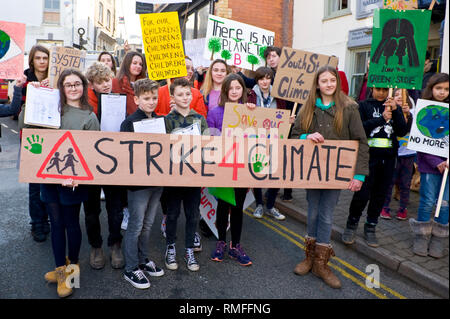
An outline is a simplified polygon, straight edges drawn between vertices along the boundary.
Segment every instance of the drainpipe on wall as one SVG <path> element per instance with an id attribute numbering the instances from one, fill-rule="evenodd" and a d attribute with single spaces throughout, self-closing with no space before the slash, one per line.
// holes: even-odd
<path id="1" fill-rule="evenodd" d="M 291 27 L 291 23 L 290 6 L 290 0 L 283 0 L 283 15 L 282 13 L 283 18 L 283 22 L 282 41 L 282 46 L 291 46 L 289 43 L 289 31 Z"/>

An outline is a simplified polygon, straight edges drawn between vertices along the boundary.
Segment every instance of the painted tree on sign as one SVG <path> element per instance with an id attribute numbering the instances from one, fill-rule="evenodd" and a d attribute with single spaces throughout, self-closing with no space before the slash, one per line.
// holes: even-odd
<path id="1" fill-rule="evenodd" d="M 259 56 L 264 62 L 265 60 L 264 54 L 267 48 L 267 46 L 263 46 L 259 48 Z M 267 63 L 266 61 L 266 65 L 267 67 Z"/>
<path id="2" fill-rule="evenodd" d="M 227 61 L 232 58 L 232 56 L 231 52 L 227 50 L 223 50 L 221 53 L 221 57 L 226 61 Z"/>
<path id="3" fill-rule="evenodd" d="M 208 42 L 208 49 L 212 52 L 210 60 L 212 61 L 215 53 L 220 51 L 221 49 L 221 39 L 219 38 L 210 38 Z"/>
<path id="4" fill-rule="evenodd" d="M 252 71 L 254 71 L 254 65 L 255 65 L 259 64 L 259 60 L 257 56 L 251 54 L 247 56 L 247 62 L 251 64 L 252 66 Z"/>

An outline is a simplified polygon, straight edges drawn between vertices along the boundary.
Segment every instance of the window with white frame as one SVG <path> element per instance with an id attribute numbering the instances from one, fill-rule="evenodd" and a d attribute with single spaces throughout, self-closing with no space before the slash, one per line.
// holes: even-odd
<path id="1" fill-rule="evenodd" d="M 100 1 L 99 6 L 99 8 L 98 19 L 101 24 L 103 24 L 103 5 Z"/>
<path id="2" fill-rule="evenodd" d="M 350 5 L 350 0 L 324 0 L 325 4 L 325 10 L 324 19 L 328 19 L 344 15 L 351 14 Z"/>
<path id="3" fill-rule="evenodd" d="M 370 47 L 366 48 L 362 48 L 354 51 L 352 57 L 353 55 L 351 83 L 349 95 L 355 98 L 358 98 L 364 79 L 365 74 L 368 70 L 368 62 L 370 59 Z"/>
<path id="4" fill-rule="evenodd" d="M 60 22 L 60 0 L 45 0 L 44 2 L 43 23 L 46 24 L 59 24 Z"/>
<path id="5" fill-rule="evenodd" d="M 106 26 L 108 30 L 110 29 L 111 21 L 111 14 L 110 10 L 107 10 L 106 20 L 107 20 Z"/>

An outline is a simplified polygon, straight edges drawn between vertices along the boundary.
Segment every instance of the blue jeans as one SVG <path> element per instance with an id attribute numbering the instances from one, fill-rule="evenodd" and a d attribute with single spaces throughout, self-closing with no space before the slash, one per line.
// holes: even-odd
<path id="1" fill-rule="evenodd" d="M 334 209 L 337 205 L 340 194 L 340 190 L 324 189 L 307 189 L 308 212 L 307 229 L 308 236 L 315 238 L 317 243 L 329 244 L 330 242 Z"/>
<path id="2" fill-rule="evenodd" d="M 48 222 L 48 216 L 45 205 L 41 200 L 40 195 L 40 184 L 30 183 L 29 186 L 29 213 L 31 221 L 30 224 L 34 227 L 41 227 Z"/>
<path id="3" fill-rule="evenodd" d="M 273 209 L 279 189 L 280 188 L 270 188 L 268 189 L 267 190 L 267 199 L 266 206 L 267 210 Z M 262 189 L 260 188 L 253 188 L 255 199 L 257 205 L 263 205 Z"/>
<path id="4" fill-rule="evenodd" d="M 128 209 L 129 213 L 128 224 L 123 243 L 124 243 L 123 248 L 125 260 L 125 270 L 130 271 L 134 269 L 140 264 L 145 263 L 145 259 L 149 257 L 150 232 L 158 209 L 160 199 L 163 189 L 162 187 L 151 187 L 140 190 L 132 191 L 128 190 Z"/>
<path id="5" fill-rule="evenodd" d="M 434 215 L 435 212 L 433 208 L 437 201 L 439 194 L 443 175 L 433 174 L 421 173 L 420 186 L 420 201 L 418 211 L 418 221 L 429 221 L 432 214 Z M 449 208 L 448 204 L 449 198 L 449 183 L 448 179 L 447 179 L 443 196 L 439 217 L 434 219 L 437 223 L 444 224 L 448 224 L 449 214 Z"/>

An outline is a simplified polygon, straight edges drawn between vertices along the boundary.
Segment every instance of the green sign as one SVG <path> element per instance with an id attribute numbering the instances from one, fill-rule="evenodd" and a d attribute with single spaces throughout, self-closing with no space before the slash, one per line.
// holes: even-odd
<path id="1" fill-rule="evenodd" d="M 399 11 L 388 9 L 377 9 L 374 14 L 374 22 L 368 82 L 368 87 L 398 88 L 411 89 L 421 89 L 422 85 L 424 64 L 429 32 L 431 15 L 431 11 L 427 10 L 413 10 Z"/>

